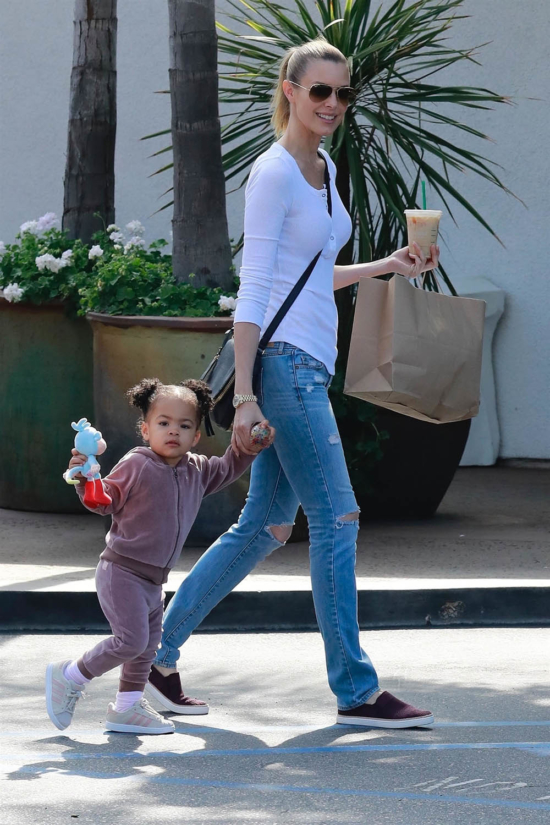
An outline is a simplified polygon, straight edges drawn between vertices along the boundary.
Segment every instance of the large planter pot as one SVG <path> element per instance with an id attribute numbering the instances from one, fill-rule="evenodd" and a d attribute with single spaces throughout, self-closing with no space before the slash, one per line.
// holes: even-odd
<path id="1" fill-rule="evenodd" d="M 187 378 L 199 378 L 221 345 L 225 332 L 232 327 L 232 318 L 210 318 L 114 316 L 90 312 L 87 316 L 93 331 L 94 365 L 95 424 L 101 431 L 108 444 L 108 450 L 101 458 L 102 473 L 106 474 L 117 461 L 130 449 L 143 443 L 135 428 L 139 412 L 129 405 L 125 394 L 126 390 L 145 377 L 156 377 L 165 383 L 177 383 Z M 231 485 L 204 501 L 188 540 L 189 544 L 204 546 L 212 542 L 238 518 L 248 489 L 248 473 Z M 209 456 L 223 454 L 230 442 L 230 434 L 217 430 L 215 436 L 208 438 L 204 434 L 195 450 Z"/>
<path id="2" fill-rule="evenodd" d="M 384 457 L 373 469 L 371 494 L 358 501 L 362 519 L 392 518 L 397 519 L 415 519 L 428 518 L 434 515 L 446 492 L 459 465 L 469 434 L 471 420 L 442 424 L 428 423 L 378 407 L 376 421 L 377 429 L 388 432 L 389 438 L 383 442 Z"/>
<path id="3" fill-rule="evenodd" d="M 92 333 L 85 319 L 67 317 L 64 306 L 60 302 L 36 306 L 23 303 L 10 303 L 0 297 L 0 467 L 0 507 L 14 509 L 62 513 L 83 512 L 82 507 L 74 492 L 61 478 L 67 467 L 75 437 L 70 423 L 83 416 L 92 417 L 93 411 Z"/>

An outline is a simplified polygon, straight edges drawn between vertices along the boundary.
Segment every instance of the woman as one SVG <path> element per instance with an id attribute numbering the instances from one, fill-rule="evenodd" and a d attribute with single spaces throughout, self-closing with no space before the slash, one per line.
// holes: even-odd
<path id="1" fill-rule="evenodd" d="M 418 247 L 414 258 L 403 248 L 382 261 L 335 267 L 336 256 L 351 234 L 351 220 L 335 189 L 336 166 L 319 145 L 321 139 L 332 134 L 342 122 L 352 95 L 347 61 L 343 54 L 321 38 L 289 50 L 283 61 L 274 98 L 273 126 L 282 137 L 255 161 L 246 190 L 245 239 L 235 322 L 236 381 L 234 402 L 236 410 L 231 446 L 238 453 L 250 453 L 249 434 L 254 423 L 267 418 L 278 432 L 273 449 L 264 451 L 253 464 L 248 498 L 238 521 L 207 550 L 184 581 L 165 613 L 163 639 L 147 688 L 166 709 L 182 713 L 204 713 L 208 709 L 183 695 L 176 667 L 180 647 L 211 609 L 261 561 L 289 538 L 299 502 L 309 521 L 312 588 L 316 613 L 325 646 L 328 680 L 338 704 L 338 723 L 394 728 L 432 724 L 432 712 L 419 710 L 380 690 L 374 666 L 360 647 L 355 574 L 356 544 L 359 514 L 327 392 L 336 361 L 337 314 L 333 292 L 364 278 L 396 272 L 410 278 L 437 266 L 439 250 L 434 246 L 427 261 Z M 277 329 L 262 358 L 261 398 L 253 395 L 252 370 L 260 336 L 312 258 L 322 248 L 322 253 L 305 287 Z M 333 218 L 327 212 L 327 193 L 323 186 L 325 161 L 329 167 Z"/>

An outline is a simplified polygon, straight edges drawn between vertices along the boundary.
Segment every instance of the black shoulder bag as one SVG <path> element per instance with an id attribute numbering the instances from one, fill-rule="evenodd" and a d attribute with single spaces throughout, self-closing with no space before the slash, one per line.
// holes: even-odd
<path id="1" fill-rule="evenodd" d="M 225 339 L 218 352 L 201 377 L 210 387 L 214 404 L 210 414 L 205 417 L 205 427 L 207 435 L 214 435 L 211 419 L 222 429 L 229 430 L 233 422 L 235 411 L 233 404 L 235 374 L 234 328 L 225 333 Z M 321 249 L 312 260 L 295 285 L 274 317 L 259 343 L 253 370 L 253 391 L 257 396 L 261 366 L 261 357 L 265 348 L 270 341 L 275 331 L 302 290 L 311 274 L 321 254 Z M 328 164 L 324 156 L 320 155 L 325 163 L 325 175 L 324 173 L 328 212 L 332 217 L 332 202 Z"/>

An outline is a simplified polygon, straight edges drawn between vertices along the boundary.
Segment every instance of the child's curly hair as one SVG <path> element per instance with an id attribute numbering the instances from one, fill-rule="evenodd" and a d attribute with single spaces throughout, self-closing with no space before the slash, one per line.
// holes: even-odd
<path id="1" fill-rule="evenodd" d="M 146 419 L 155 401 L 161 396 L 176 396 L 195 404 L 197 418 L 197 428 L 199 427 L 203 419 L 212 408 L 213 404 L 210 388 L 205 382 L 197 379 L 188 379 L 177 384 L 164 384 L 157 378 L 145 378 L 126 392 L 130 404 L 141 411 L 141 416 L 138 422 L 138 430 Z"/>

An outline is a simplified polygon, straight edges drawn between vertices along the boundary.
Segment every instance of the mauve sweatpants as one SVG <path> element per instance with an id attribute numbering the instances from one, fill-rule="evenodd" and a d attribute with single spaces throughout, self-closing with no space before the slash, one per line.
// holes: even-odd
<path id="1" fill-rule="evenodd" d="M 163 598 L 162 586 L 140 577 L 112 562 L 100 560 L 95 576 L 98 600 L 114 634 L 83 654 L 77 664 L 86 677 L 97 677 L 122 664 L 120 690 L 142 690 L 147 682 L 151 665 L 155 658 L 162 634 Z"/>

